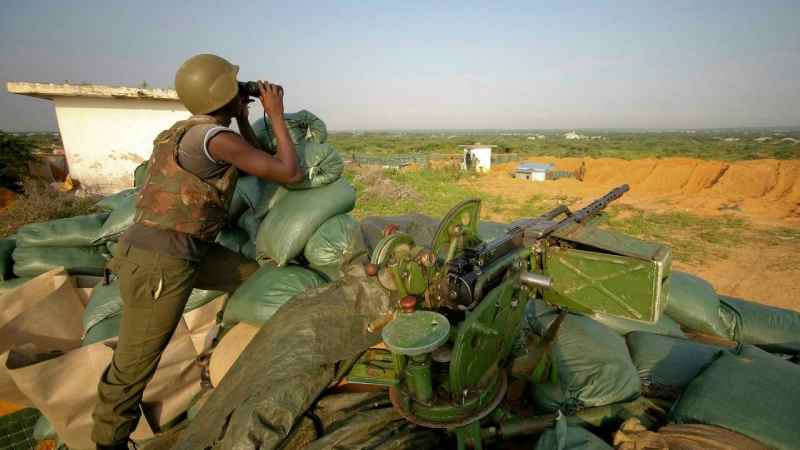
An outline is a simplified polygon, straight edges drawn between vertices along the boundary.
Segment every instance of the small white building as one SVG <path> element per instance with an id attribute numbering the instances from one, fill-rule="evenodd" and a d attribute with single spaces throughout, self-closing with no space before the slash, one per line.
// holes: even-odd
<path id="1" fill-rule="evenodd" d="M 553 168 L 553 164 L 545 163 L 523 163 L 518 166 L 515 172 L 515 178 L 520 179 L 539 182 L 543 182 L 547 179 L 547 175 Z"/>
<path id="2" fill-rule="evenodd" d="M 8 82 L 7 87 L 8 92 L 53 101 L 70 176 L 84 187 L 104 193 L 108 193 L 132 187 L 134 167 L 149 158 L 153 147 L 153 141 L 159 132 L 170 127 L 176 121 L 187 118 L 190 114 L 180 102 L 174 90 L 103 86 L 20 82 Z"/>
<path id="3" fill-rule="evenodd" d="M 497 147 L 494 145 L 485 145 L 477 143 L 472 145 L 459 145 L 464 151 L 464 157 L 462 163 L 462 170 L 474 170 L 477 172 L 488 172 L 491 168 L 491 164 L 492 148 Z"/>

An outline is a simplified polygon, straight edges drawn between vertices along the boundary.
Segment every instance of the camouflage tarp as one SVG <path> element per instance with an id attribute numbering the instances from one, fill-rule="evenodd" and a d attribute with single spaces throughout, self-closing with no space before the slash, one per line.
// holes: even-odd
<path id="1" fill-rule="evenodd" d="M 364 350 L 380 341 L 380 334 L 367 332 L 368 324 L 387 315 L 393 308 L 388 294 L 364 273 L 365 253 L 351 257 L 343 278 L 333 283 L 311 290 L 293 299 L 279 309 L 267 326 L 263 327 L 230 370 L 174 446 L 174 450 L 219 449 L 233 450 L 278 448 L 301 423 L 301 417 L 327 387 L 345 373 L 352 363 Z"/>

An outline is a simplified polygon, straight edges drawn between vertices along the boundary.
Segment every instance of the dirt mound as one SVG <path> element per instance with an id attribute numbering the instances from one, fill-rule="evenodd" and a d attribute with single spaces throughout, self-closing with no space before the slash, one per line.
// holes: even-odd
<path id="1" fill-rule="evenodd" d="M 537 192 L 587 199 L 622 183 L 630 184 L 631 190 L 621 201 L 644 209 L 672 207 L 704 215 L 713 215 L 732 211 L 746 216 L 754 222 L 786 226 L 800 225 L 800 160 L 761 160 L 734 162 L 710 161 L 683 158 L 642 160 L 557 158 L 532 158 L 528 161 L 552 163 L 560 170 L 575 170 L 585 161 L 587 170 L 584 182 L 568 179 L 533 184 L 527 181 L 513 179 L 510 175 L 518 163 L 498 165 L 479 183 L 486 189 L 500 195 L 530 195 Z"/>
<path id="2" fill-rule="evenodd" d="M 589 200 L 605 193 L 615 186 L 625 183 L 630 184 L 630 191 L 618 202 L 642 209 L 657 212 L 681 211 L 712 218 L 726 213 L 741 217 L 763 230 L 800 229 L 800 160 L 762 160 L 735 162 L 709 161 L 682 158 L 627 161 L 618 159 L 537 158 L 527 161 L 553 163 L 558 170 L 576 170 L 584 160 L 587 170 L 584 182 L 568 178 L 537 183 L 513 178 L 512 174 L 518 163 L 494 166 L 490 172 L 471 183 L 480 190 L 514 202 L 532 202 L 542 197 L 562 198 L 572 207 L 584 206 Z M 710 256 L 701 263 L 691 265 L 677 260 L 674 268 L 698 274 L 711 282 L 718 292 L 800 311 L 800 301 L 795 292 L 800 273 L 800 264 L 796 257 L 800 245 L 795 238 L 781 237 L 781 232 L 771 236 L 760 235 L 759 240 L 746 239 L 727 250 L 730 254 L 725 258 Z"/>

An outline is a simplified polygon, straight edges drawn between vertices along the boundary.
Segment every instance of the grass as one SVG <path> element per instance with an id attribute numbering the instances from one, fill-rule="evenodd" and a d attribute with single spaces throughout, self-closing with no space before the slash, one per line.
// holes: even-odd
<path id="1" fill-rule="evenodd" d="M 425 169 L 396 171 L 370 168 L 349 167 L 346 175 L 356 188 L 358 199 L 354 215 L 359 218 L 374 215 L 396 215 L 417 212 L 437 217 L 444 216 L 456 203 L 469 198 L 489 199 L 485 195 L 458 182 L 470 177 L 457 170 L 443 170 Z"/>
<path id="2" fill-rule="evenodd" d="M 642 239 L 660 242 L 672 247 L 675 260 L 689 264 L 700 264 L 710 258 L 727 258 L 732 247 L 743 242 L 754 231 L 746 220 L 730 215 L 709 218 L 678 211 L 662 212 L 650 212 L 624 205 L 612 205 L 608 210 L 608 219 L 602 226 Z"/>
<path id="3" fill-rule="evenodd" d="M 800 145 L 775 139 L 762 143 L 753 140 L 770 132 L 764 131 L 742 130 L 738 131 L 700 130 L 694 133 L 676 132 L 631 132 L 586 130 L 580 134 L 599 136 L 603 139 L 593 140 L 568 140 L 563 137 L 563 131 L 545 131 L 546 138 L 533 140 L 527 139 L 538 132 L 368 132 L 364 133 L 334 132 L 329 134 L 329 142 L 345 155 L 356 153 L 377 155 L 434 153 L 439 154 L 460 154 L 459 144 L 487 143 L 496 145 L 495 153 L 517 153 L 540 156 L 598 158 L 602 157 L 628 159 L 686 157 L 710 160 L 724 160 L 729 161 L 771 158 L 780 159 L 800 159 Z M 800 131 L 793 131 L 786 136 L 800 137 Z M 725 137 L 736 137 L 738 141 L 724 141 Z"/>
<path id="4" fill-rule="evenodd" d="M 524 201 L 514 201 L 483 193 L 470 187 L 471 177 L 480 177 L 449 170 L 436 170 L 432 169 L 399 171 L 359 168 L 349 168 L 348 176 L 358 191 L 358 200 L 354 214 L 359 218 L 371 215 L 398 215 L 417 212 L 434 217 L 442 217 L 457 203 L 468 198 L 481 198 L 483 219 L 507 223 L 519 218 L 537 216 L 561 204 L 573 205 L 577 199 L 570 197 L 533 194 Z M 765 230 L 753 228 L 748 221 L 730 214 L 711 218 L 678 211 L 652 212 L 617 203 L 607 208 L 600 226 L 642 239 L 663 243 L 672 247 L 674 260 L 691 265 L 701 264 L 711 259 L 726 259 L 731 249 L 747 240 L 762 240 L 766 243 L 784 240 L 800 240 L 800 231 L 786 228 Z"/>
<path id="5" fill-rule="evenodd" d="M 14 202 L 0 215 L 0 238 L 4 238 L 14 234 L 18 228 L 27 224 L 42 222 L 96 212 L 94 205 L 101 197 L 99 195 L 89 194 L 76 195 L 68 192 L 58 192 L 45 183 L 29 180 L 24 183 L 24 194 L 18 196 Z"/>

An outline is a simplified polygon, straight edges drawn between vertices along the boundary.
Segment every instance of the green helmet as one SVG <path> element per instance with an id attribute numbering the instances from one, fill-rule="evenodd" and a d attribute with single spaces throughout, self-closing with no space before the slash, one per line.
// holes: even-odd
<path id="1" fill-rule="evenodd" d="M 176 91 L 180 100 L 192 114 L 207 114 L 224 106 L 238 94 L 237 76 L 239 67 L 220 57 L 212 54 L 199 54 L 190 58 L 183 63 L 176 73 L 175 82 Z"/>

